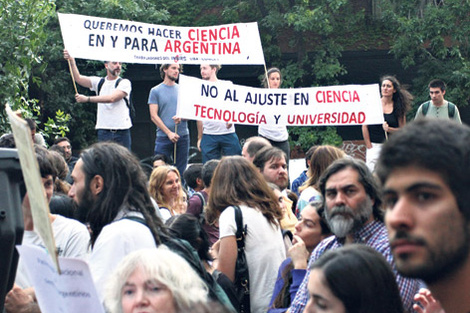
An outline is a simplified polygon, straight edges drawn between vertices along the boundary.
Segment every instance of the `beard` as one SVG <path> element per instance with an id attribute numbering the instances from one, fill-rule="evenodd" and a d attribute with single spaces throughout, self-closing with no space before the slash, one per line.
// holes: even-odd
<path id="1" fill-rule="evenodd" d="M 88 222 L 88 216 L 94 203 L 91 191 L 90 192 L 89 188 L 85 188 L 85 190 L 82 195 L 80 200 L 80 204 L 74 201 L 74 217 L 79 221 L 85 224 Z"/>
<path id="2" fill-rule="evenodd" d="M 468 261 L 470 250 L 470 231 L 468 226 L 464 225 L 461 229 L 457 230 L 458 226 L 452 225 L 453 229 L 448 229 L 447 233 L 452 233 L 452 236 L 442 236 L 439 242 L 431 244 L 422 238 L 410 235 L 404 230 L 398 231 L 395 236 L 390 242 L 397 240 L 404 239 L 424 247 L 427 251 L 427 257 L 424 262 L 413 265 L 413 256 L 408 254 L 394 255 L 397 269 L 399 273 L 406 277 L 423 279 L 429 285 L 434 283 L 455 272 L 463 266 Z"/>
<path id="3" fill-rule="evenodd" d="M 339 206 L 335 206 L 329 210 L 325 210 L 325 216 L 328 224 L 332 232 L 339 238 L 345 238 L 346 236 L 355 232 L 362 228 L 365 223 L 370 217 L 373 212 L 372 204 L 372 200 L 367 197 L 363 202 L 359 204 L 356 210 L 344 205 Z"/>

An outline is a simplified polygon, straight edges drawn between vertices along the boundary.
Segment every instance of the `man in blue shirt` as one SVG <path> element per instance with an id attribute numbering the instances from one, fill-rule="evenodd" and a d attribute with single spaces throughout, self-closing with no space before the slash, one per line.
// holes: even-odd
<path id="1" fill-rule="evenodd" d="M 181 69 L 179 64 L 163 64 L 160 68 L 160 72 L 163 82 L 151 89 L 148 100 L 150 114 L 152 122 L 157 126 L 155 146 L 154 154 L 163 154 L 173 161 L 181 176 L 184 172 L 187 166 L 189 153 L 189 132 L 186 120 L 176 117 L 177 101 L 178 97 L 179 85 L 176 83 Z"/>

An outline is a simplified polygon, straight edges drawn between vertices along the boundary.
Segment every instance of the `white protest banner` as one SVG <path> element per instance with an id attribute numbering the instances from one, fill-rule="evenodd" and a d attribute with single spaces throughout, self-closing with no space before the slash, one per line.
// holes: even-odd
<path id="1" fill-rule="evenodd" d="M 220 80 L 214 83 L 196 78 L 180 75 L 177 115 L 182 118 L 198 120 L 215 120 L 229 123 L 255 125 L 265 124 L 272 125 L 303 126 L 329 126 L 372 124 L 382 124 L 384 120 L 378 84 L 366 85 L 353 85 L 318 87 L 294 89 L 277 89 L 255 88 L 231 84 L 230 82 Z"/>
<path id="2" fill-rule="evenodd" d="M 150 24 L 130 21 L 79 15 L 58 13 L 61 30 L 65 48 L 69 51 L 70 55 L 76 58 L 150 64 L 175 62 L 183 64 L 265 64 L 264 57 L 257 23 L 243 23 L 203 27 L 179 27 Z"/>
<path id="3" fill-rule="evenodd" d="M 9 105 L 6 105 L 6 111 L 9 119 L 19 156 L 21 167 L 27 190 L 30 203 L 32 216 L 34 225 L 34 229 L 40 236 L 47 250 L 51 252 L 51 257 L 56 267 L 57 271 L 61 272 L 57 260 L 56 247 L 49 215 L 49 208 L 38 165 L 36 155 L 33 149 L 33 143 L 30 129 L 26 121 L 14 114 Z"/>
<path id="4" fill-rule="evenodd" d="M 83 260 L 70 258 L 58 258 L 62 271 L 61 275 L 56 272 L 49 256 L 43 249 L 35 246 L 22 245 L 17 247 L 22 260 L 26 263 L 28 274 L 32 282 L 41 312 L 56 313 L 80 313 L 84 312 L 105 313 L 97 294 L 87 263 Z"/>

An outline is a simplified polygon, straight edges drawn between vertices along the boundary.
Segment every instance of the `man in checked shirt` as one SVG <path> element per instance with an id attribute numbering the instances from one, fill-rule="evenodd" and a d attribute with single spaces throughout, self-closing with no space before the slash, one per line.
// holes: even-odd
<path id="1" fill-rule="evenodd" d="M 346 244 L 357 243 L 365 244 L 380 252 L 391 265 L 396 277 L 405 310 L 413 313 L 413 297 L 419 291 L 420 281 L 415 279 L 404 278 L 397 273 L 391 252 L 386 228 L 383 222 L 383 214 L 380 209 L 381 203 L 380 191 L 374 178 L 364 162 L 350 158 L 345 158 L 336 161 L 327 169 L 320 180 L 320 188 L 325 209 L 325 217 L 334 235 L 322 241 L 312 253 L 309 260 L 309 265 L 313 263 L 326 251 L 338 248 Z M 308 270 L 291 306 L 288 312 L 303 312 L 308 300 L 309 295 L 307 286 L 309 280 L 310 270 Z"/>

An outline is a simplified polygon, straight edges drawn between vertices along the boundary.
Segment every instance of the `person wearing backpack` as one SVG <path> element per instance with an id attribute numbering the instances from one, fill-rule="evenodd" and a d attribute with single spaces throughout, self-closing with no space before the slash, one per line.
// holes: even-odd
<path id="1" fill-rule="evenodd" d="M 132 126 L 131 114 L 132 108 L 130 101 L 130 96 L 132 89 L 131 82 L 127 79 L 119 78 L 123 63 L 115 61 L 105 61 L 104 64 L 107 74 L 104 78 L 101 77 L 81 75 L 76 65 L 74 58 L 64 49 L 63 53 L 65 59 L 69 61 L 74 80 L 81 86 L 96 92 L 97 96 L 89 96 L 77 93 L 74 97 L 78 103 L 97 103 L 97 117 L 95 129 L 97 129 L 98 141 L 113 141 L 122 145 L 131 150 L 131 136 L 130 129 Z"/>
<path id="2" fill-rule="evenodd" d="M 431 100 L 421 104 L 416 113 L 415 119 L 423 117 L 432 117 L 440 119 L 450 119 L 462 123 L 460 116 L 459 111 L 456 105 L 444 99 L 446 91 L 446 86 L 445 82 L 439 79 L 434 79 L 428 84 Z"/>
<path id="3" fill-rule="evenodd" d="M 201 223 L 208 236 L 208 240 L 212 246 L 219 238 L 219 229 L 217 223 L 210 223 L 206 220 L 205 215 L 204 209 L 206 208 L 211 190 L 211 181 L 215 170 L 220 161 L 220 160 L 213 159 L 207 162 L 203 165 L 201 174 L 204 185 L 204 189 L 200 191 L 196 192 L 189 198 L 189 202 L 188 207 L 186 213 L 190 214 L 196 217 Z"/>

